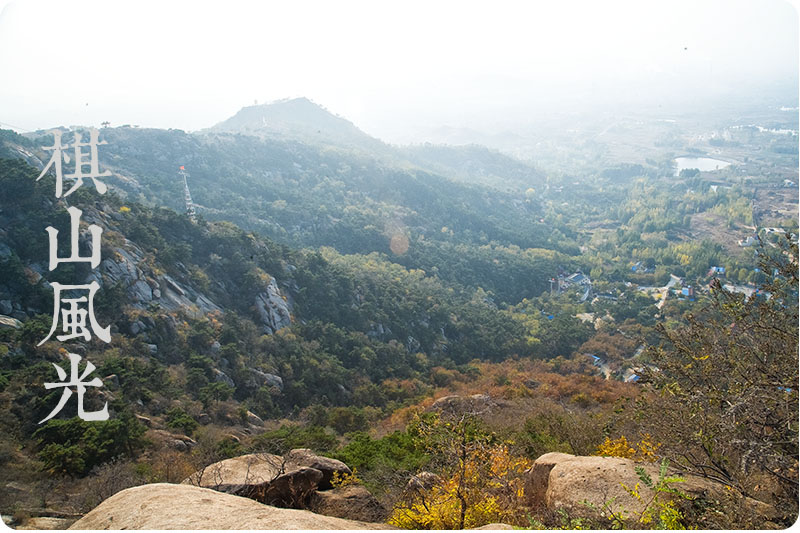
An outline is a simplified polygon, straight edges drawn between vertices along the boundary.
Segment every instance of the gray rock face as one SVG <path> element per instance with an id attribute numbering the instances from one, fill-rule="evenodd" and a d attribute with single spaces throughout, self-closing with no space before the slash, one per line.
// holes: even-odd
<path id="1" fill-rule="evenodd" d="M 254 368 L 248 368 L 252 378 L 252 382 L 247 383 L 252 387 L 259 386 L 276 387 L 281 391 L 283 388 L 283 382 L 282 378 L 274 374 L 266 373 Z"/>
<path id="2" fill-rule="evenodd" d="M 214 381 L 224 383 L 231 387 L 235 387 L 234 381 L 226 374 L 220 370 L 216 369 L 213 369 L 214 377 Z"/>
<path id="3" fill-rule="evenodd" d="M 132 297 L 135 302 L 148 302 L 152 301 L 153 297 L 152 289 L 148 283 L 141 279 L 137 279 L 128 289 Z"/>
<path id="4" fill-rule="evenodd" d="M 91 272 L 83 282 L 97 281 L 100 285 L 121 283 L 125 289 L 129 304 L 138 309 L 146 309 L 153 301 L 168 311 L 173 311 L 183 307 L 195 308 L 204 313 L 221 310 L 220 308 L 205 296 L 185 287 L 168 275 L 154 273 L 144 260 L 145 254 L 133 243 L 126 241 L 125 245 L 114 248 L 114 253 L 101 261 L 99 268 Z"/>
<path id="5" fill-rule="evenodd" d="M 0 315 L 0 328 L 9 328 L 18 329 L 22 326 L 22 322 L 15 318 L 3 315 Z"/>
<path id="6" fill-rule="evenodd" d="M 270 282 L 266 291 L 258 294 L 255 299 L 255 306 L 258 312 L 265 330 L 269 335 L 284 327 L 291 325 L 291 310 L 289 305 L 281 293 L 274 278 Z"/>

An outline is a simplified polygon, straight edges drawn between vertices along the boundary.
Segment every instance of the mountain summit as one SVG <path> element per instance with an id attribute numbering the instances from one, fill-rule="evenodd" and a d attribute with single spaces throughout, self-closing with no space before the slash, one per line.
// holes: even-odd
<path id="1" fill-rule="evenodd" d="M 323 144 L 370 150 L 387 148 L 382 142 L 366 134 L 349 121 L 333 114 L 321 106 L 306 98 L 285 99 L 266 104 L 249 106 L 243 108 L 232 117 L 210 128 L 211 132 L 225 132 L 238 133 L 263 137 L 276 137 L 314 144 Z"/>

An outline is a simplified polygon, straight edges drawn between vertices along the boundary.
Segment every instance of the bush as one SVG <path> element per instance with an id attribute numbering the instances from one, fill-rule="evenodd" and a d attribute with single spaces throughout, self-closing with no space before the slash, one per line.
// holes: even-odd
<path id="1" fill-rule="evenodd" d="M 170 428 L 179 429 L 188 435 L 191 435 L 193 431 L 200 425 L 187 413 L 181 407 L 176 407 L 171 409 L 166 413 L 167 417 L 167 424 Z"/>
<path id="2" fill-rule="evenodd" d="M 33 438 L 38 439 L 39 450 L 38 455 L 44 464 L 44 468 L 53 473 L 62 473 L 74 476 L 83 476 L 97 465 L 123 455 L 133 456 L 136 450 L 146 443 L 142 437 L 146 428 L 130 413 L 124 411 L 119 417 L 111 420 L 98 422 L 86 422 L 77 417 L 66 420 L 52 419 L 33 434 Z"/>
<path id="3" fill-rule="evenodd" d="M 326 433 L 324 429 L 318 426 L 303 427 L 283 425 L 278 429 L 260 434 L 253 439 L 251 447 L 252 451 L 270 453 L 282 455 L 295 448 L 308 448 L 317 453 L 329 453 L 338 446 L 338 441 L 335 436 Z"/>

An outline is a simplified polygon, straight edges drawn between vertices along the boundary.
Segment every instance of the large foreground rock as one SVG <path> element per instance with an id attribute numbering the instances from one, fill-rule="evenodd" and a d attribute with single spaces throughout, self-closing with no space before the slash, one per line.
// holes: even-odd
<path id="1" fill-rule="evenodd" d="M 548 487 L 550 474 L 555 465 L 561 462 L 576 458 L 574 455 L 556 452 L 552 452 L 540 456 L 526 473 L 524 487 L 524 493 L 528 501 L 529 506 L 533 508 L 538 508 L 546 505 L 546 494 Z"/>
<path id="2" fill-rule="evenodd" d="M 62 530 L 66 529 L 77 520 L 74 518 L 44 517 L 31 517 L 23 522 L 20 526 L 16 527 L 17 530 Z"/>
<path id="3" fill-rule="evenodd" d="M 307 511 L 278 508 L 264 505 L 252 500 L 190 485 L 178 485 L 158 483 L 131 488 L 120 492 L 105 501 L 71 526 L 70 530 L 116 530 L 127 529 L 170 530 L 181 529 L 254 530 L 273 529 L 286 530 L 309 529 L 392 529 L 387 525 L 355 521 L 319 515 Z"/>
<path id="4" fill-rule="evenodd" d="M 633 489 L 640 480 L 635 468 L 642 466 L 655 482 L 659 476 L 659 465 L 651 463 L 637 463 L 632 460 L 618 457 L 576 456 L 560 453 L 548 453 L 537 459 L 527 473 L 525 485 L 525 492 L 528 503 L 532 508 L 544 506 L 552 511 L 565 510 L 574 516 L 598 517 L 605 504 L 609 504 L 613 511 L 618 512 L 623 510 L 630 516 L 639 516 L 649 498 L 649 490 L 641 485 L 643 501 L 629 494 L 623 485 Z M 672 485 L 692 498 L 711 501 L 723 499 L 727 489 L 722 485 L 696 476 L 683 476 L 686 481 Z M 752 513 L 769 519 L 775 515 L 775 509 L 770 505 L 748 498 L 744 503 Z"/>

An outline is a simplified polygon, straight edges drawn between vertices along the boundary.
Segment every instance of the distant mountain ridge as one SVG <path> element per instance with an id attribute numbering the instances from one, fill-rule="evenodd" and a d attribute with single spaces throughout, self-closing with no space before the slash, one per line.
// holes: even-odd
<path id="1" fill-rule="evenodd" d="M 279 100 L 271 103 L 244 107 L 233 116 L 213 126 L 206 131 L 217 132 L 238 133 L 263 137 L 296 140 L 311 144 L 325 144 L 349 148 L 359 148 L 363 150 L 384 152 L 388 150 L 388 146 L 379 140 L 366 134 L 351 122 L 330 112 L 307 98 L 299 98 Z"/>
<path id="2" fill-rule="evenodd" d="M 484 146 L 475 144 L 461 145 L 430 144 L 405 146 L 388 145 L 364 132 L 351 122 L 330 112 L 306 97 L 275 101 L 271 103 L 244 107 L 233 116 L 204 131 L 206 133 L 231 133 L 287 141 L 297 141 L 309 145 L 335 147 L 360 152 L 383 160 L 391 166 L 403 168 L 416 167 L 439 174 L 455 181 L 490 186 L 502 190 L 515 189 L 522 190 L 541 184 L 544 179 L 542 172 L 526 163 Z"/>

